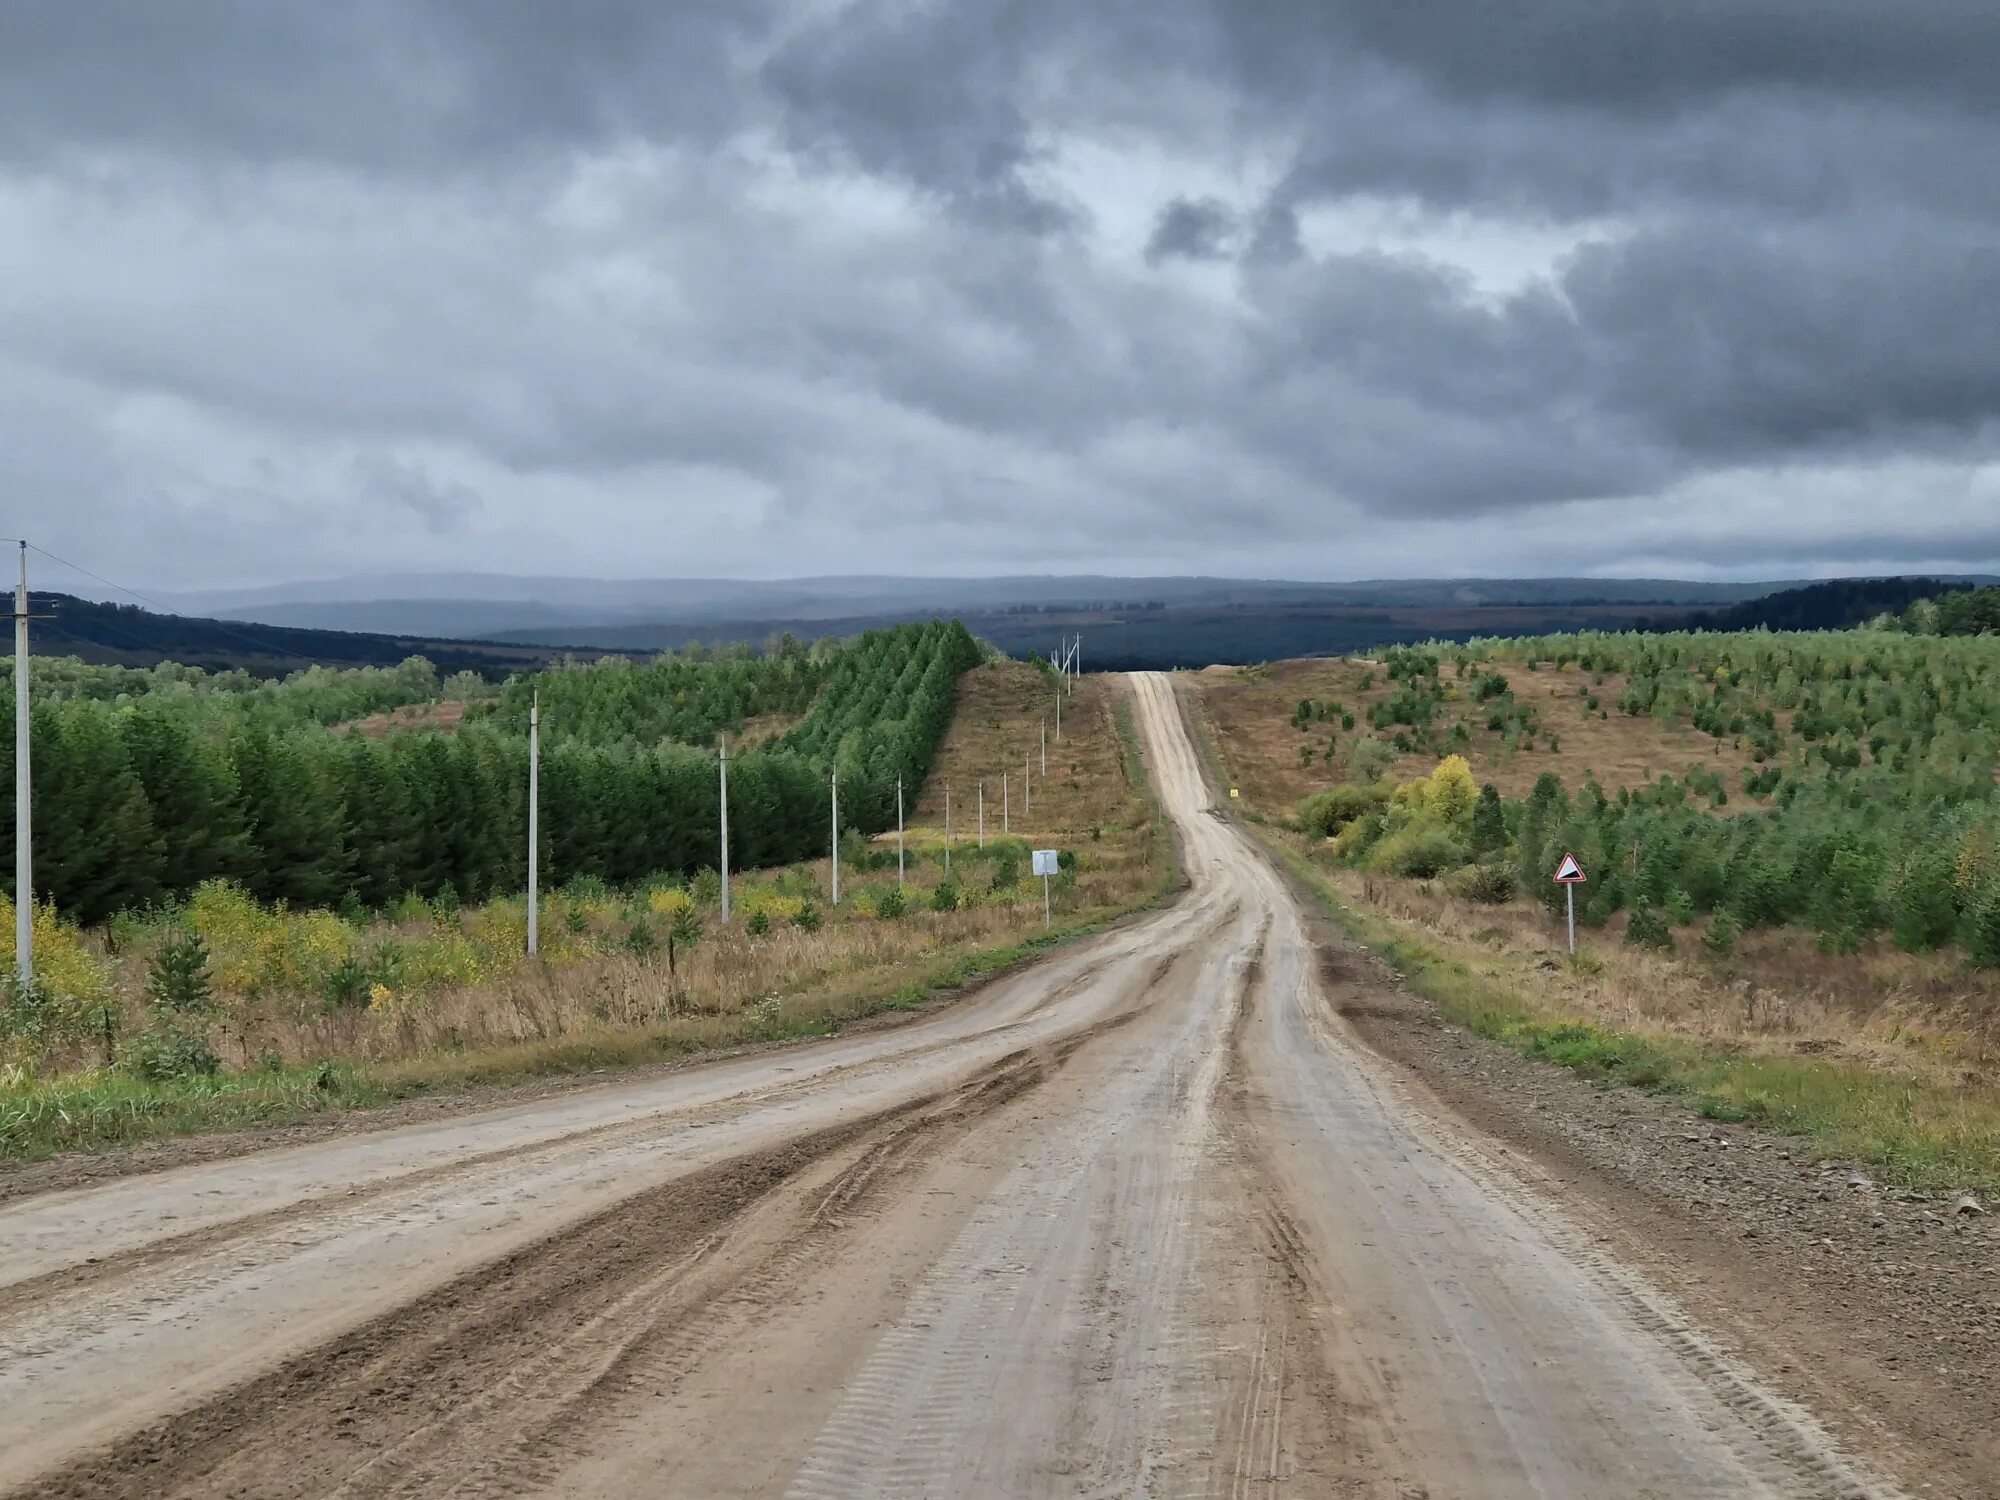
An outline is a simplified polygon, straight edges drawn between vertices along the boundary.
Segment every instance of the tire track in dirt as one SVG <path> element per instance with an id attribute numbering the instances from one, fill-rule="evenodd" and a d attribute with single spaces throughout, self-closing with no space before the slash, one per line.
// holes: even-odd
<path id="1" fill-rule="evenodd" d="M 918 1146 L 950 1134 L 1043 1082 L 1050 1060 L 1024 1051 L 960 1089 L 693 1174 L 472 1274 L 333 1343 L 21 1491 L 35 1497 L 243 1494 L 286 1496 L 345 1494 L 519 1493 L 533 1476 L 507 1476 L 509 1451 L 530 1448 L 574 1407 L 620 1382 L 642 1381 L 700 1343 L 713 1321 L 770 1298 L 798 1263 L 909 1166 Z M 755 1212 L 766 1219 L 747 1254 L 731 1250 L 742 1219 Z M 1056 1065 L 1081 1039 L 1050 1049 Z M 643 1368 L 631 1362 L 644 1345 Z"/>

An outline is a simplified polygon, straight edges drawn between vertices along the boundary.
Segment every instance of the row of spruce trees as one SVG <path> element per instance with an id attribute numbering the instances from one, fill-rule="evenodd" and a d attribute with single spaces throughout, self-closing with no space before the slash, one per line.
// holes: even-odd
<path id="1" fill-rule="evenodd" d="M 514 687 L 498 711 L 470 721 L 455 735 L 408 729 L 377 739 L 307 724 L 270 728 L 269 714 L 217 715 L 212 700 L 155 694 L 118 702 L 80 697 L 35 705 L 31 729 L 38 895 L 85 923 L 183 894 L 213 877 L 239 880 L 261 899 L 322 907 L 353 898 L 377 907 L 408 891 L 478 899 L 525 885 L 528 742 Z M 869 834 L 894 824 L 896 778 L 919 786 L 950 722 L 958 677 L 980 659 L 976 642 L 956 621 L 897 627 L 753 668 L 738 659 L 655 668 L 614 661 L 541 673 L 546 731 L 542 773 L 542 878 L 555 884 L 585 874 L 620 883 L 717 864 L 718 783 L 712 750 L 661 737 L 670 722 L 733 729 L 746 713 L 810 707 L 792 732 L 731 759 L 731 862 L 742 868 L 811 858 L 827 846 L 827 775 L 839 771 L 843 824 Z M 0 816 L 12 822 L 12 742 L 0 747 Z M 704 665 L 730 687 L 702 704 Z"/>

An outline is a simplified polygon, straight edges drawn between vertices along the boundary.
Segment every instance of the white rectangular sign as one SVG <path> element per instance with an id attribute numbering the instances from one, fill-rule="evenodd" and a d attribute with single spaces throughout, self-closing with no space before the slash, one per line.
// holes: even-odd
<path id="1" fill-rule="evenodd" d="M 1032 874 L 1038 877 L 1055 877 L 1059 872 L 1059 856 L 1056 850 L 1034 850 L 1032 854 Z"/>

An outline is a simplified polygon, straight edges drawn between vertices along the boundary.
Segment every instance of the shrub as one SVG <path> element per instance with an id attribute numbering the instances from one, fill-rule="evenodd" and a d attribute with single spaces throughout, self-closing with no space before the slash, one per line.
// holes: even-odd
<path id="1" fill-rule="evenodd" d="M 1951 861 L 1933 850 L 1917 856 L 1904 869 L 1889 898 L 1892 937 L 1899 948 L 1912 953 L 1926 953 L 1950 941 L 1959 918 Z"/>
<path id="2" fill-rule="evenodd" d="M 184 1024 L 166 1023 L 151 1028 L 133 1041 L 127 1052 L 127 1067 L 138 1077 L 153 1082 L 171 1082 L 213 1076 L 220 1071 L 220 1061 L 202 1033 Z"/>
<path id="3" fill-rule="evenodd" d="M 1433 824 L 1418 822 L 1388 835 L 1374 851 L 1369 864 L 1377 870 L 1413 878 L 1428 879 L 1466 862 L 1466 849 L 1451 831 Z"/>
<path id="4" fill-rule="evenodd" d="M 816 904 L 810 900 L 805 900 L 792 919 L 793 926 L 808 933 L 817 932 L 823 926 L 823 918 Z"/>
<path id="5" fill-rule="evenodd" d="M 1397 752 L 1392 746 L 1372 735 L 1364 735 L 1347 742 L 1341 756 L 1350 782 L 1364 785 L 1381 780 L 1396 760 Z"/>
<path id="6" fill-rule="evenodd" d="M 1299 820 L 1305 832 L 1328 838 L 1337 833 L 1351 821 L 1369 811 L 1387 805 L 1389 790 L 1379 782 L 1364 785 L 1344 784 L 1312 793 L 1300 803 Z"/>
<path id="7" fill-rule="evenodd" d="M 1482 788 L 1473 812 L 1470 845 L 1475 856 L 1495 855 L 1505 850 L 1507 840 L 1504 812 L 1497 789 L 1490 783 Z"/>
<path id="8" fill-rule="evenodd" d="M 1513 869 L 1505 863 L 1472 864 L 1453 871 L 1446 878 L 1446 891 L 1459 898 L 1485 904 L 1503 904 L 1514 896 L 1516 885 Z"/>
<path id="9" fill-rule="evenodd" d="M 960 892 L 956 882 L 947 880 L 934 887 L 929 901 L 930 909 L 935 912 L 948 912 L 957 910 L 960 904 Z"/>
<path id="10" fill-rule="evenodd" d="M 905 914 L 908 906 L 902 888 L 892 886 L 881 891 L 874 898 L 873 907 L 876 918 L 884 920 L 898 920 Z"/>
<path id="11" fill-rule="evenodd" d="M 373 981 L 368 968 L 351 954 L 329 971 L 322 988 L 322 997 L 325 1007 L 330 1010 L 363 1008 L 368 1002 Z"/>
<path id="12" fill-rule="evenodd" d="M 1730 913 L 1725 911 L 1715 916 L 1702 938 L 1703 948 L 1712 955 L 1724 958 L 1733 952 L 1742 932 L 1741 923 Z"/>
<path id="13" fill-rule="evenodd" d="M 1975 967 L 1985 969 L 2000 968 L 2000 883 L 1988 888 L 1973 904 L 1964 921 L 1963 939 L 1970 961 Z"/>
<path id="14" fill-rule="evenodd" d="M 1673 951 L 1675 944 L 1673 932 L 1663 912 L 1649 901 L 1641 900 L 1634 908 L 1629 919 L 1625 940 L 1628 946 L 1644 947 L 1667 952 Z"/>
<path id="15" fill-rule="evenodd" d="M 751 911 L 746 921 L 745 930 L 749 936 L 761 938 L 769 933 L 771 926 L 769 911 L 761 906 Z"/>

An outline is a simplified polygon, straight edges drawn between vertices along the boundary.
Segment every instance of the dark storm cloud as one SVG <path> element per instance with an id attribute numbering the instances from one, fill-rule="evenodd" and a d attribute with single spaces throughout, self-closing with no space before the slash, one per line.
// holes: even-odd
<path id="1" fill-rule="evenodd" d="M 328 549 L 397 548 L 415 565 L 498 566 L 523 545 L 592 571 L 643 571 L 660 548 L 689 570 L 806 571 L 896 565 L 1236 565 L 1266 571 L 1482 571 L 1515 553 L 1602 568 L 1648 559 L 1898 561 L 1950 555 L 1919 511 L 1991 551 L 1976 523 L 2000 500 L 2000 6 L 1956 0 L 1906 7 L 1838 0 L 1662 7 L 1639 0 L 1539 0 L 1483 9 L 1428 0 L 863 1 L 365 0 L 338 6 L 30 0 L 0 19 L 0 490 L 61 498 L 78 531 L 166 563 L 194 525 L 217 536 L 203 562 L 240 574 L 295 571 L 303 532 Z M 1419 565 L 1364 559 L 1371 522 L 1441 527 Z M 338 524 L 357 497 L 382 522 L 379 536 Z"/>

